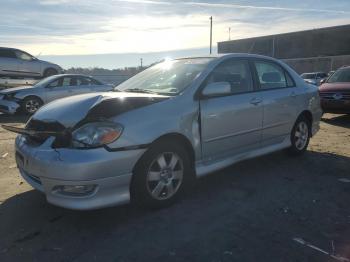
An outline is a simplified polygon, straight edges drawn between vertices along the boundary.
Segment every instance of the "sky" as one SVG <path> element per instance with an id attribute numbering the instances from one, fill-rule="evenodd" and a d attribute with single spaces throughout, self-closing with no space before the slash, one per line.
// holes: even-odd
<path id="1" fill-rule="evenodd" d="M 209 17 L 213 15 L 213 46 L 216 53 L 216 42 L 232 39 L 236 39 L 339 25 L 350 24 L 350 0 L 234 0 L 230 1 L 222 0 L 177 0 L 173 1 L 161 0 L 1 0 L 0 33 L 0 46 L 14 47 L 22 49 L 40 58 L 58 63 L 65 68 L 73 66 L 115 68 L 139 65 L 141 56 L 145 65 L 152 63 L 164 57 L 171 57 L 197 55 L 205 55 L 209 53 Z M 232 31 L 229 37 L 229 27 Z"/>

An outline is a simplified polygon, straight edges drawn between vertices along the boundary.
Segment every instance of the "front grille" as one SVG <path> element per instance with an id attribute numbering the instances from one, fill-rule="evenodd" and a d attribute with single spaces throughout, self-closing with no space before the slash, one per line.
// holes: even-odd
<path id="1" fill-rule="evenodd" d="M 322 99 L 333 100 L 350 100 L 350 92 L 320 92 L 320 96 Z M 339 97 L 341 98 L 337 98 L 337 96 Z"/>

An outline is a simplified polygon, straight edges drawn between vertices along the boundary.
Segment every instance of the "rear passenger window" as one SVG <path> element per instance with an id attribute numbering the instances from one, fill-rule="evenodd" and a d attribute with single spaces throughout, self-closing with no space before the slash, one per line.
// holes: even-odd
<path id="1" fill-rule="evenodd" d="M 283 88 L 287 87 L 292 86 L 294 85 L 293 81 L 283 69 L 278 65 L 274 63 L 270 62 L 261 61 L 257 61 L 255 62 L 254 62 L 258 76 L 261 90 L 262 89 L 268 89 Z M 286 80 L 286 76 L 288 76 L 287 78 Z"/>
<path id="2" fill-rule="evenodd" d="M 231 87 L 231 92 L 232 94 L 248 92 L 253 91 L 253 85 L 252 78 L 248 62 L 243 60 L 231 60 L 221 64 L 215 68 L 209 78 L 207 83 L 224 82 L 228 82 Z"/>

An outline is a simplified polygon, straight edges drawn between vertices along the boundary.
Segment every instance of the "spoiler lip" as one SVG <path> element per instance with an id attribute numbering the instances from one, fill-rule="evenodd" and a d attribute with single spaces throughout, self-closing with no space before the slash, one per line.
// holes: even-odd
<path id="1" fill-rule="evenodd" d="M 28 129 L 22 128 L 6 125 L 1 125 L 2 128 L 11 132 L 17 133 L 23 135 L 33 136 L 44 135 L 52 136 L 56 137 L 65 135 L 65 132 L 47 131 L 39 131 Z"/>

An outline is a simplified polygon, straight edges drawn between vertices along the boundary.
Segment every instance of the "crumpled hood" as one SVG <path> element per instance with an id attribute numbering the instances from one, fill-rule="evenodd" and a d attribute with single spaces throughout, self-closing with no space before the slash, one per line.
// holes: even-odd
<path id="1" fill-rule="evenodd" d="M 5 89 L 0 91 L 0 94 L 8 94 L 16 92 L 30 89 L 35 88 L 34 86 L 22 86 L 18 87 Z"/>
<path id="2" fill-rule="evenodd" d="M 101 118 L 109 118 L 129 111 L 138 108 L 162 101 L 169 98 L 168 96 L 138 93 L 116 92 L 106 92 L 102 93 L 93 93 L 68 97 L 54 101 L 39 109 L 30 120 L 37 120 L 41 122 L 57 122 L 66 127 L 67 128 L 72 128 L 78 123 L 84 120 L 91 120 Z"/>

